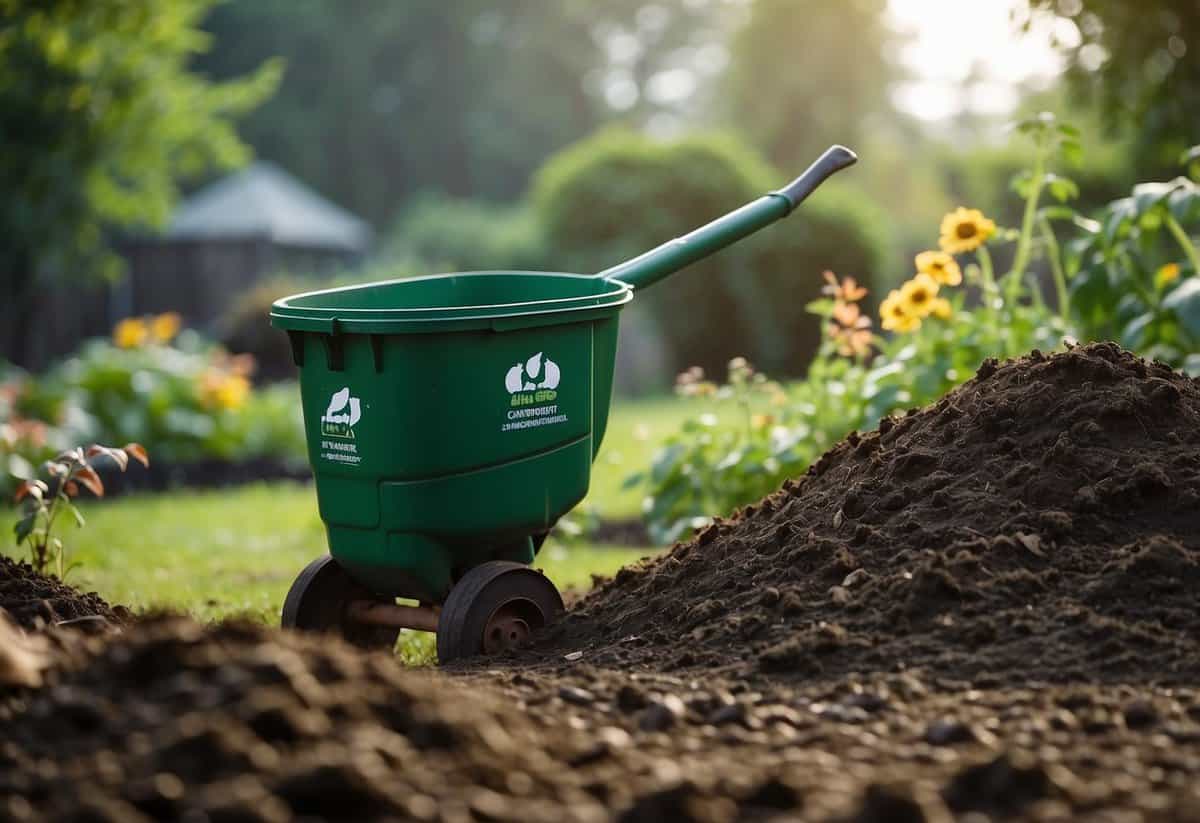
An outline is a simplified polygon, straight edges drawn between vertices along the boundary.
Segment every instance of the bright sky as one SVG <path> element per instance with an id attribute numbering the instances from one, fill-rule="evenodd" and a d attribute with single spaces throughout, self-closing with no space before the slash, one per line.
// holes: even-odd
<path id="1" fill-rule="evenodd" d="M 896 30 L 909 33 L 900 55 L 904 64 L 914 75 L 914 81 L 897 86 L 893 97 L 898 107 L 925 120 L 941 120 L 966 110 L 981 114 L 1006 114 L 1018 103 L 1017 85 L 1024 81 L 1050 80 L 1062 67 L 1049 42 L 1053 34 L 1068 43 L 1079 41 L 1074 24 L 1056 19 L 1036 18 L 1030 35 L 1018 33 L 1009 16 L 1013 8 L 1026 6 L 1021 0 L 889 0 L 889 14 Z M 974 67 L 980 77 L 967 88 L 963 84 Z"/>

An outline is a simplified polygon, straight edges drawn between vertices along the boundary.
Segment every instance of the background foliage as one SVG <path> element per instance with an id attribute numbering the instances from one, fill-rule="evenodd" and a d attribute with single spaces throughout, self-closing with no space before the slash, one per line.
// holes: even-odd
<path id="1" fill-rule="evenodd" d="M 819 281 L 810 274 L 832 265 L 868 278 L 884 264 L 889 240 L 886 217 L 862 202 L 839 195 L 836 183 L 830 183 L 804 209 L 803 218 L 788 220 L 690 267 L 685 274 L 638 298 L 650 306 L 668 341 L 675 368 L 696 365 L 715 370 L 723 366 L 731 350 L 741 349 L 767 366 L 794 374 L 816 348 L 817 332 L 802 316 L 804 304 L 818 294 Z M 570 271 L 597 272 L 697 227 L 785 183 L 788 177 L 772 170 L 744 144 L 731 135 L 696 135 L 671 142 L 655 141 L 628 131 L 608 131 L 579 143 L 550 160 L 534 180 L 532 199 L 543 227 L 550 258 Z"/>
<path id="2" fill-rule="evenodd" d="M 1080 0 L 1072 2 L 1029 0 L 1030 8 L 1059 15 L 1073 24 L 1077 39 L 1060 43 L 1069 65 L 1069 78 L 1074 89 L 1097 103 L 1110 130 L 1131 136 L 1137 150 L 1136 161 L 1141 177 L 1159 175 L 1176 166 L 1180 152 L 1199 141 L 1197 114 L 1200 108 L 1200 10 L 1194 0 Z"/>
<path id="3" fill-rule="evenodd" d="M 0 289 L 9 303 L 9 318 L 1 332 L 4 351 L 19 354 L 31 333 L 23 306 L 29 300 L 37 278 L 117 273 L 120 261 L 109 251 L 107 228 L 161 225 L 175 200 L 180 179 L 196 178 L 215 166 L 228 167 L 244 160 L 248 151 L 233 128 L 233 119 L 258 104 L 275 89 L 280 66 L 259 60 L 228 82 L 213 84 L 190 69 L 189 61 L 210 42 L 198 27 L 214 0 L 3 0 L 0 4 L 0 131 L 5 137 L 0 158 Z"/>

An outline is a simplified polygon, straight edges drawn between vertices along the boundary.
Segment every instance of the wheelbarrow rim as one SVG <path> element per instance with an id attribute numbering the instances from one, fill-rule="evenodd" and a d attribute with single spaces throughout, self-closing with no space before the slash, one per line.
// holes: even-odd
<path id="1" fill-rule="evenodd" d="M 318 331 L 334 331 L 338 325 L 345 325 L 347 331 L 369 326 L 381 331 L 432 324 L 486 324 L 492 320 L 594 310 L 618 309 L 633 298 L 633 288 L 620 280 L 568 273 L 525 271 L 477 271 L 402 278 L 368 284 L 316 290 L 282 298 L 273 304 L 271 312 L 272 324 L 287 329 Z M 303 301 L 318 300 L 322 297 L 376 288 L 403 287 L 424 282 L 453 279 L 498 278 L 525 278 L 529 277 L 597 283 L 600 290 L 587 294 L 505 302 L 439 306 L 353 307 L 310 305 L 296 305 Z"/>

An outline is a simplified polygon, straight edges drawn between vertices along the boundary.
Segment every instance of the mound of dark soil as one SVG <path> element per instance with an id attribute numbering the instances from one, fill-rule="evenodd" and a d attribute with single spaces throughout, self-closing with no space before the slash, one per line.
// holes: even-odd
<path id="1" fill-rule="evenodd" d="M 92 645 L 90 660 L 74 659 L 46 677 L 48 684 L 0 707 L 0 820 L 198 820 L 219 821 L 354 820 L 446 820 L 592 821 L 610 819 L 618 808 L 693 809 L 692 819 L 714 819 L 704 808 L 723 810 L 722 818 L 766 804 L 797 803 L 797 795 L 765 768 L 733 784 L 711 764 L 701 784 L 685 778 L 676 764 L 633 746 L 630 733 L 606 722 L 565 723 L 562 714 L 509 706 L 488 686 L 453 685 L 434 673 L 407 670 L 389 655 L 370 655 L 340 643 L 239 623 L 207 628 L 181 618 L 151 616 L 114 635 L 79 640 Z"/>
<path id="2" fill-rule="evenodd" d="M 0 555 L 0 609 L 6 611 L 23 627 L 30 628 L 84 618 L 99 617 L 110 623 L 119 623 L 129 618 L 129 612 L 122 607 L 112 607 L 96 593 L 83 593 L 55 577 L 39 574 L 27 563 Z"/>
<path id="3" fill-rule="evenodd" d="M 1200 678 L 1200 385 L 1164 366 L 1146 363 L 1110 344 L 1097 344 L 1046 357 L 1037 352 L 1014 362 L 985 362 L 975 378 L 930 407 L 882 423 L 877 432 L 851 435 L 781 491 L 711 527 L 662 557 L 625 570 L 580 602 L 542 645 L 541 654 L 580 650 L 591 663 L 813 679 L 916 668 L 981 686 L 1038 682 L 1194 683 Z"/>
<path id="4" fill-rule="evenodd" d="M 183 618 L 150 616 L 119 632 L 96 637 L 69 633 L 71 648 L 51 649 L 56 632 L 16 638 L 0 623 L 0 649 L 25 642 L 24 677 L 0 682 L 0 821 L 272 821 L 303 820 L 558 821 L 677 821 L 707 823 L 796 818 L 867 823 L 1007 818 L 1063 820 L 1120 808 L 1137 820 L 1184 820 L 1200 814 L 1195 747 L 1200 744 L 1200 694 L 1193 689 L 1059 688 L 945 693 L 906 673 L 828 687 L 805 684 L 767 698 L 740 685 L 578 670 L 568 675 L 479 672 L 456 681 L 435 672 L 413 672 L 388 655 L 368 654 L 333 640 L 295 635 L 244 623 L 205 627 Z"/>

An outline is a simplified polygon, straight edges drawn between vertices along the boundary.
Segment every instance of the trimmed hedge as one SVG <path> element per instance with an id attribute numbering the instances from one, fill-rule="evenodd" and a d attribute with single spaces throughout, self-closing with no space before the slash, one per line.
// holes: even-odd
<path id="1" fill-rule="evenodd" d="M 731 356 L 742 354 L 761 367 L 782 375 L 801 374 L 816 349 L 820 330 L 804 312 L 805 304 L 819 295 L 822 271 L 828 269 L 869 282 L 887 259 L 890 241 L 886 217 L 839 181 L 830 182 L 792 218 L 693 266 L 640 298 L 651 305 L 657 324 L 666 338 L 675 370 L 698 364 L 712 373 L 721 372 Z M 548 161 L 535 178 L 531 197 L 554 269 L 584 272 L 599 271 L 693 229 L 781 185 L 792 177 L 772 170 L 747 146 L 729 135 L 699 135 L 663 143 L 628 131 L 608 130 L 571 146 Z"/>

